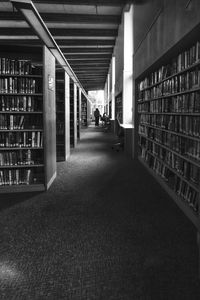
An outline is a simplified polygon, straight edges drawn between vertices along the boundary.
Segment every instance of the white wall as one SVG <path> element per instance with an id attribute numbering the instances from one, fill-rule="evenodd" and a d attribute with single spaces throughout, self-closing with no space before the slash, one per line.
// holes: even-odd
<path id="1" fill-rule="evenodd" d="M 127 7 L 125 11 L 123 12 L 121 24 L 119 25 L 118 32 L 118 36 L 116 40 L 108 76 L 110 80 L 107 79 L 108 90 L 108 99 L 112 101 L 112 119 L 116 118 L 115 117 L 115 98 L 118 94 L 122 92 L 123 102 L 123 123 L 132 124 L 133 120 L 132 116 L 133 114 L 132 108 L 133 88 L 133 76 L 132 78 L 133 70 L 133 5 Z"/>
<path id="2" fill-rule="evenodd" d="M 124 106 L 123 113 L 123 122 L 127 124 L 132 124 L 133 120 L 133 116 L 132 118 L 133 112 L 132 108 L 133 96 L 133 4 L 128 12 L 124 12 L 124 59 L 123 80 L 123 108 Z"/>

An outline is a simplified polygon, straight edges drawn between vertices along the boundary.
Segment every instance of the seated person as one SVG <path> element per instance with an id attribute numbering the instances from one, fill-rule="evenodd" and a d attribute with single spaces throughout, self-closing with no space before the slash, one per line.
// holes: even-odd
<path id="1" fill-rule="evenodd" d="M 110 124 L 111 126 L 110 120 L 107 114 L 105 112 L 102 117 L 103 127 L 104 127 L 106 131 L 107 130 L 110 128 Z"/>

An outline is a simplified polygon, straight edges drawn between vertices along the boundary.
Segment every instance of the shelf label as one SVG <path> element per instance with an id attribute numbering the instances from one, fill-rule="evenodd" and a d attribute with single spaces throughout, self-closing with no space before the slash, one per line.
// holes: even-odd
<path id="1" fill-rule="evenodd" d="M 48 89 L 53 91 L 54 89 L 54 78 L 50 75 L 48 75 Z"/>

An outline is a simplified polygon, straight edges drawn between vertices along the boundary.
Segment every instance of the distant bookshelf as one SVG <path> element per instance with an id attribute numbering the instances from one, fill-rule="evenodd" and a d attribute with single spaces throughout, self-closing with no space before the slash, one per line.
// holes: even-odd
<path id="1" fill-rule="evenodd" d="M 71 80 L 70 85 L 70 145 L 71 147 L 75 147 L 77 143 L 77 87 Z"/>
<path id="2" fill-rule="evenodd" d="M 118 119 L 121 125 L 123 122 L 123 105 L 122 92 L 116 96 L 115 99 L 115 119 L 119 118 Z"/>
<path id="3" fill-rule="evenodd" d="M 86 127 L 87 125 L 87 100 L 84 95 L 82 95 L 81 104 L 81 123 L 82 127 Z"/>
<path id="4" fill-rule="evenodd" d="M 56 145 L 57 161 L 64 161 L 65 159 L 65 90 L 64 73 L 61 80 L 60 76 L 59 79 L 56 79 Z"/>
<path id="5" fill-rule="evenodd" d="M 77 99 L 77 139 L 80 139 L 80 129 L 81 125 L 80 127 L 81 123 L 80 125 L 81 110 L 81 103 L 80 99 L 81 101 L 80 97 L 81 97 L 79 92 L 79 88 L 77 88 L 77 97 L 76 95 Z"/>
<path id="6" fill-rule="evenodd" d="M 177 53 L 169 59 L 165 65 L 161 65 L 157 68 L 148 73 L 137 81 L 137 96 L 138 100 L 137 104 L 138 110 L 137 116 L 138 120 L 138 149 L 139 159 L 170 195 L 187 216 L 199 230 L 199 209 L 200 167 L 200 41 L 194 41 L 191 45 L 179 52 L 177 47 Z"/>
<path id="7" fill-rule="evenodd" d="M 44 92 L 44 88 L 47 83 L 44 77 L 45 62 L 42 61 L 48 58 L 51 60 L 51 56 L 46 48 L 41 49 L 39 56 L 41 61 L 40 66 L 34 63 L 34 59 L 35 55 L 31 53 L 30 48 L 28 53 L 19 55 L 15 53 L 10 48 L 7 52 L 2 45 L 2 54 L 0 51 L 0 193 L 23 191 L 43 190 L 49 187 L 48 177 L 51 183 L 55 174 L 49 174 L 45 164 L 48 156 L 47 152 L 51 152 L 51 147 L 48 148 L 46 141 L 47 136 L 44 125 L 46 116 L 44 112 L 46 108 Z M 23 56 L 30 57 L 27 59 L 22 59 Z"/>

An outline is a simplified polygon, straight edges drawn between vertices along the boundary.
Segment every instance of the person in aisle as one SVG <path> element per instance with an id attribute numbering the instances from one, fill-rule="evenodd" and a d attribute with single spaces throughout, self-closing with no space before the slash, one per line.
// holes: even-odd
<path id="1" fill-rule="evenodd" d="M 95 122 L 95 126 L 99 126 L 99 123 L 100 113 L 97 107 L 96 110 L 94 112 Z"/>

